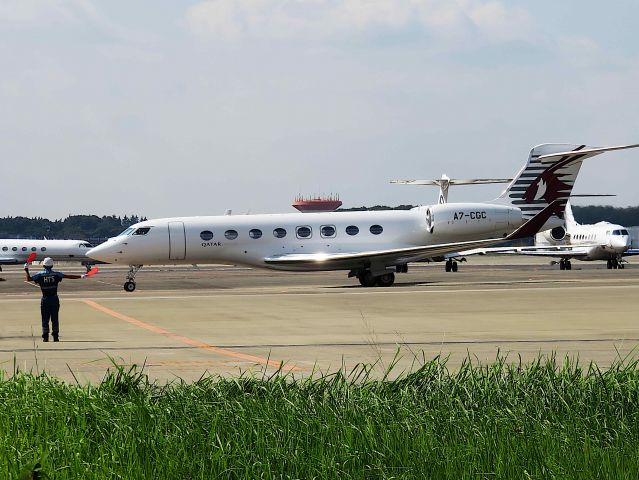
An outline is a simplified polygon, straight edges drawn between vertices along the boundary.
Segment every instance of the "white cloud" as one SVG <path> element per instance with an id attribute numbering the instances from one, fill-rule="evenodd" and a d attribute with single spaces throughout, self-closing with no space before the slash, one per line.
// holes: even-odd
<path id="1" fill-rule="evenodd" d="M 185 17 L 187 28 L 193 33 L 201 37 L 233 41 L 245 38 L 267 39 L 271 38 L 320 39 L 335 35 L 345 35 L 378 30 L 400 31 L 414 29 L 443 39 L 468 38 L 478 34 L 490 41 L 501 41 L 531 38 L 534 23 L 527 11 L 520 7 L 510 7 L 497 0 L 275 0 L 204 0 L 187 9 Z"/>
<path id="2" fill-rule="evenodd" d="M 72 22 L 78 20 L 71 2 L 60 0 L 3 0 L 0 4 L 0 21 L 19 25 L 32 24 L 36 24 L 44 21 L 53 22 Z"/>

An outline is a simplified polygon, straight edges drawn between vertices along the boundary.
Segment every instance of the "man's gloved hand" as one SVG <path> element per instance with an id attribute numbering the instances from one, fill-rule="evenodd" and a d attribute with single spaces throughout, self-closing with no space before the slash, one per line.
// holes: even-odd
<path id="1" fill-rule="evenodd" d="M 24 269 L 26 272 L 29 268 L 29 263 L 25 263 L 24 265 Z"/>
<path id="2" fill-rule="evenodd" d="M 81 279 L 86 279 L 87 277 L 87 275 L 86 274 L 82 274 L 81 277 Z"/>

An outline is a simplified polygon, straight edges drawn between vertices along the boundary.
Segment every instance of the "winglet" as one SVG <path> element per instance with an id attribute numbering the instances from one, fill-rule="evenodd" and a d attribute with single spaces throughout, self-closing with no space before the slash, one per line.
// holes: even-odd
<path id="1" fill-rule="evenodd" d="M 513 240 L 530 237 L 536 235 L 546 223 L 552 215 L 560 213 L 560 206 L 561 200 L 555 200 L 529 220 L 505 238 L 505 240 Z"/>

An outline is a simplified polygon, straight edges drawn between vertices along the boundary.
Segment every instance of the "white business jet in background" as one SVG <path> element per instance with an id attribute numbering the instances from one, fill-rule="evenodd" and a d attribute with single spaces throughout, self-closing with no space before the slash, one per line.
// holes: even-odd
<path id="1" fill-rule="evenodd" d="M 37 254 L 36 259 L 43 259 L 50 256 L 54 261 L 77 261 L 85 265 L 97 263 L 85 254 L 94 247 L 90 243 L 83 240 L 51 240 L 47 239 L 39 240 L 17 239 L 0 239 L 0 270 L 2 265 L 12 265 L 25 263 L 32 252 Z"/>
<path id="2" fill-rule="evenodd" d="M 558 226 L 552 229 L 540 232 L 535 237 L 535 246 L 504 248 L 497 247 L 485 249 L 480 253 L 505 253 L 543 257 L 558 258 L 560 270 L 572 270 L 571 259 L 576 259 L 584 261 L 606 261 L 608 269 L 624 268 L 623 257 L 639 254 L 639 249 L 630 250 L 631 242 L 628 230 L 623 226 L 603 221 L 588 225 L 581 225 L 575 221 L 569 201 L 565 210 L 565 226 Z"/>
<path id="3" fill-rule="evenodd" d="M 634 145 L 604 148 L 591 148 L 584 145 L 547 144 L 532 148 L 527 162 L 499 198 L 485 203 L 451 203 L 417 207 L 406 211 L 374 211 L 243 215 L 163 218 L 145 221 L 132 226 L 119 235 L 87 252 L 89 257 L 99 261 L 130 266 L 124 288 L 128 292 L 136 290 L 135 277 L 142 265 L 220 263 L 294 271 L 314 271 L 345 270 L 365 287 L 393 285 L 396 273 L 406 272 L 408 263 L 441 256 L 454 252 L 492 246 L 504 241 L 535 235 L 538 231 L 562 225 L 564 210 L 583 160 L 607 151 L 638 147 Z"/>

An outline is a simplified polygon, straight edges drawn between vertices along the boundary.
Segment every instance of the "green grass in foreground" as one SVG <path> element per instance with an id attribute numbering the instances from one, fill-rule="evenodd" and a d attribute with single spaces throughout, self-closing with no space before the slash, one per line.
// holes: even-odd
<path id="1" fill-rule="evenodd" d="M 419 368 L 394 380 L 370 380 L 370 367 L 362 366 L 351 372 L 298 380 L 280 373 L 268 378 L 229 378 L 205 377 L 195 383 L 151 384 L 139 369 L 113 368 L 99 386 L 67 385 L 49 377 L 19 373 L 10 379 L 0 379 L 0 478 L 15 478 L 39 462 L 46 477 L 58 479 L 99 478 L 147 479 L 278 478 L 530 478 L 637 479 L 639 468 L 639 369 L 636 362 L 619 362 L 603 372 L 593 365 L 582 367 L 568 360 L 558 364 L 552 356 L 525 365 L 509 364 L 502 358 L 485 367 L 468 361 L 460 368 L 450 372 L 441 358 L 426 362 Z"/>

